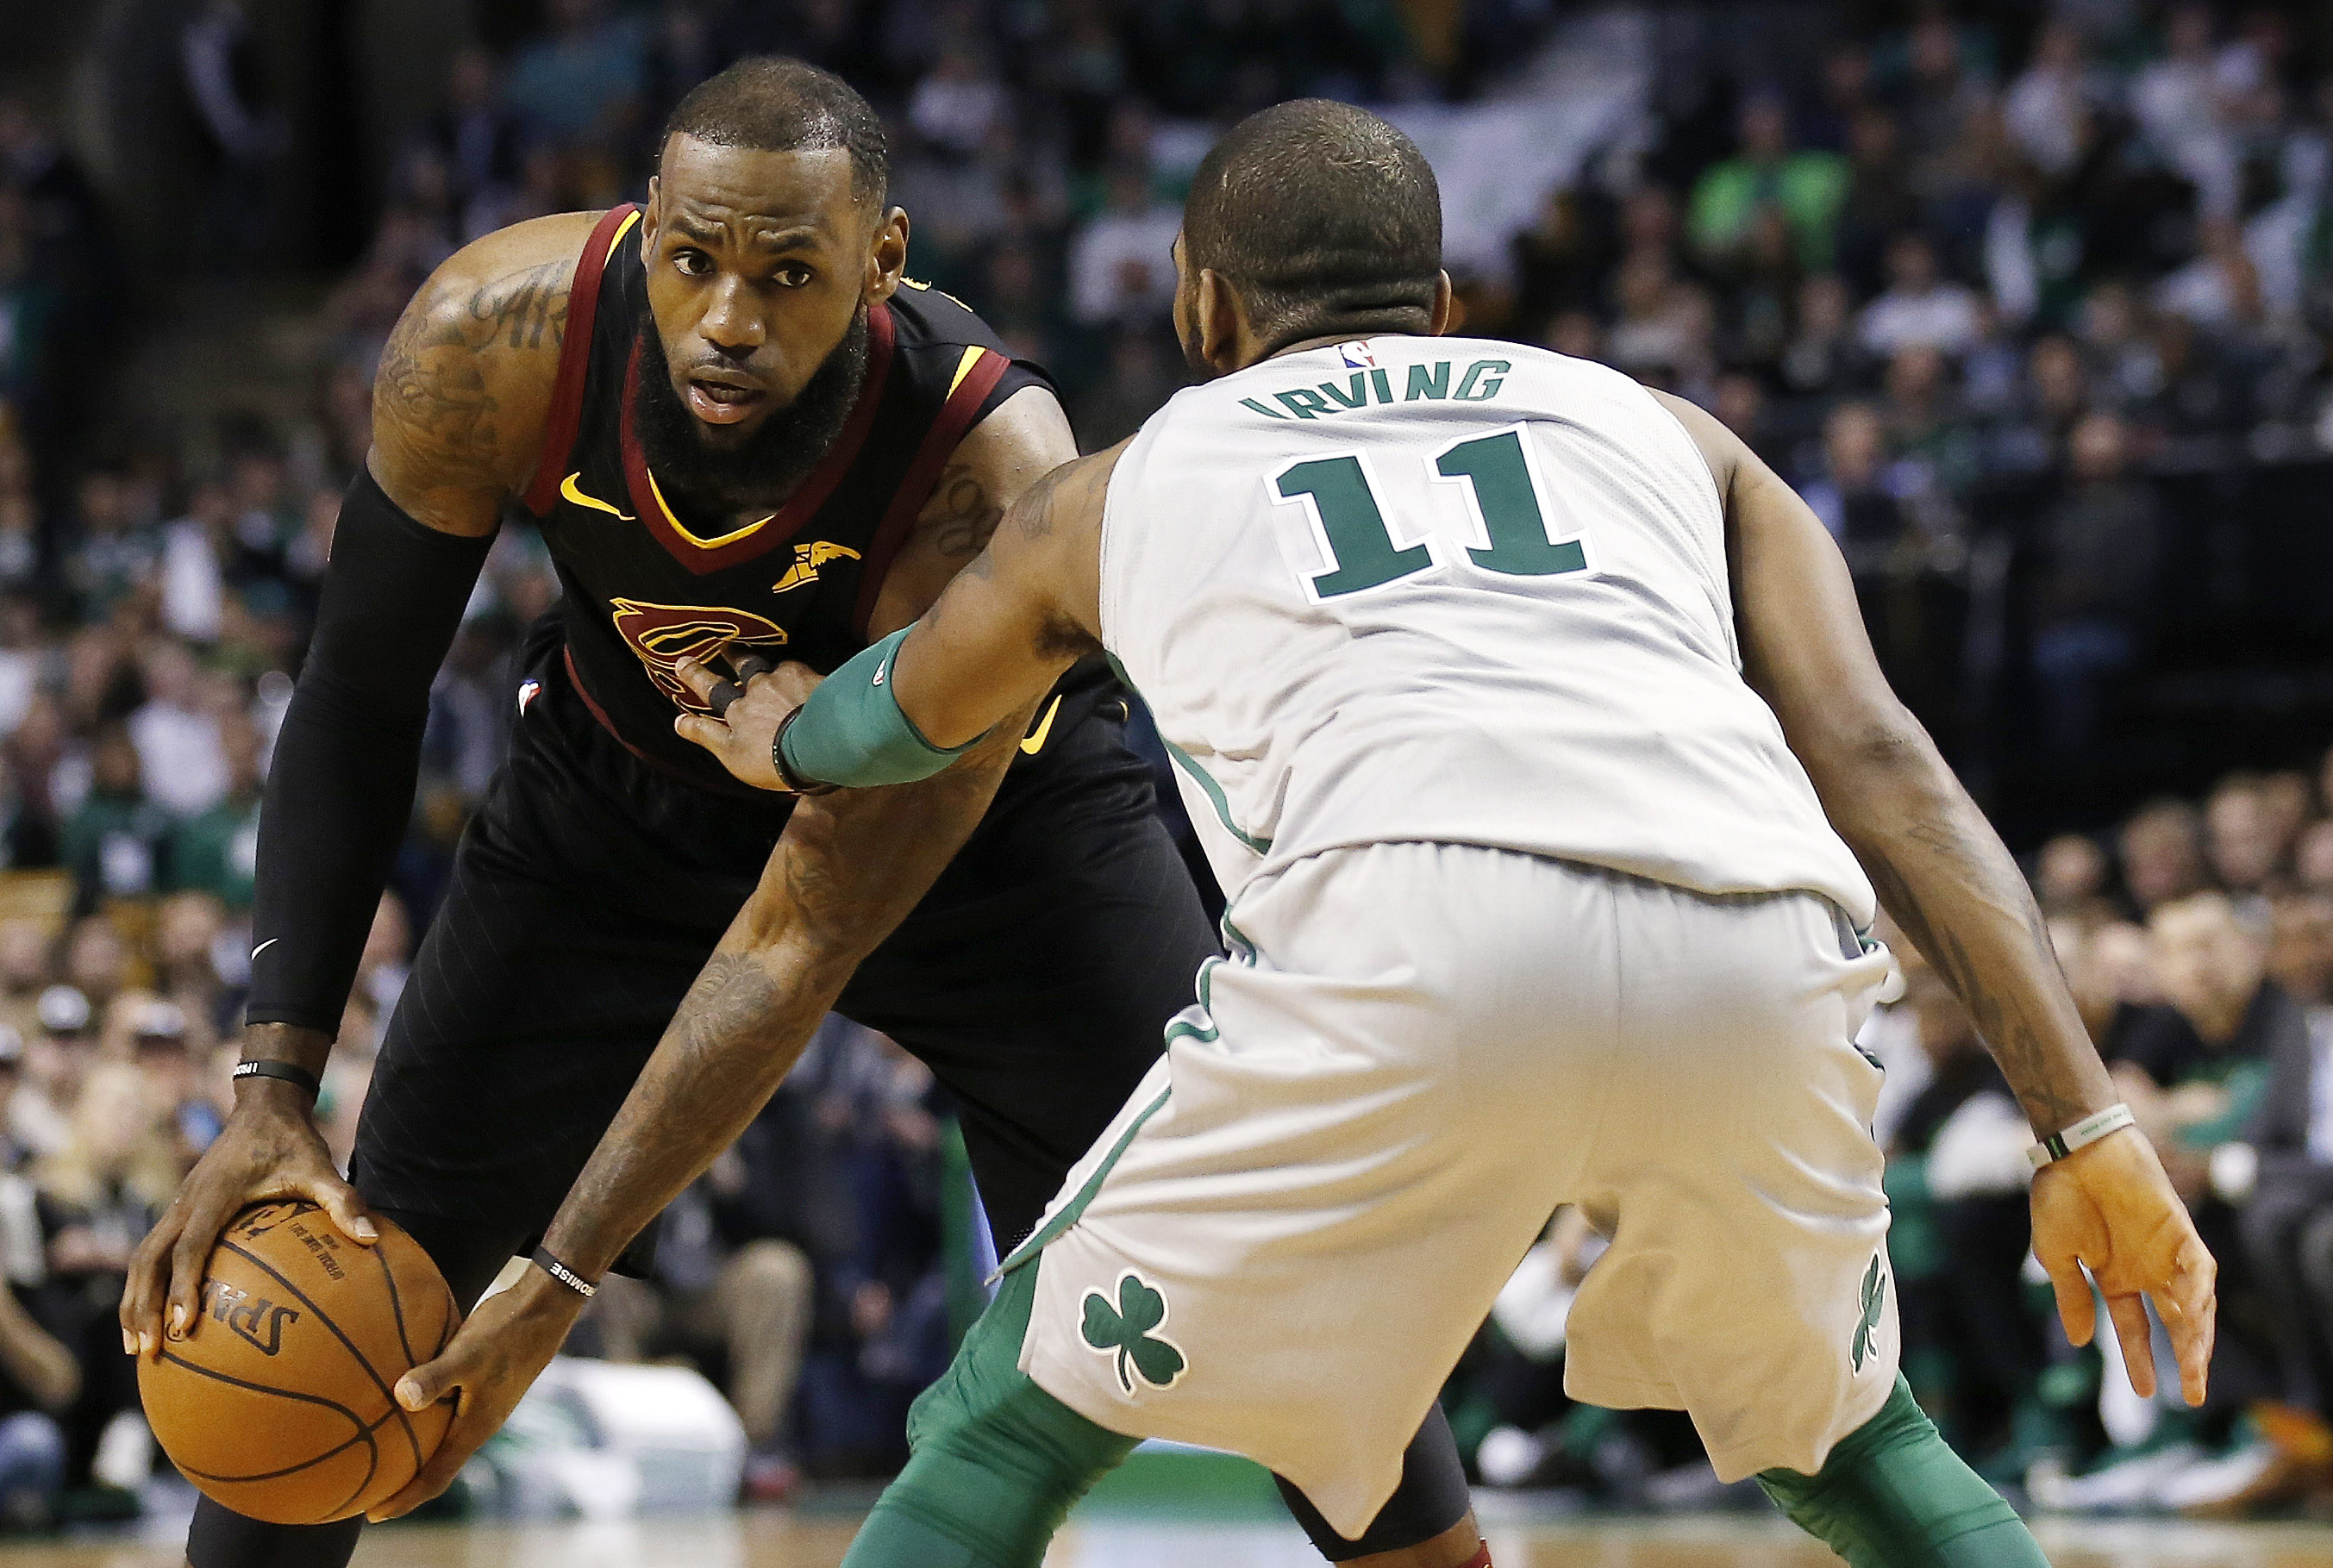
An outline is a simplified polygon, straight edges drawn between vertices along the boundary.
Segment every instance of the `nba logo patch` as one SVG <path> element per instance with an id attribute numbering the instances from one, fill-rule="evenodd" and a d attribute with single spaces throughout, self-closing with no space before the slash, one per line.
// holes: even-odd
<path id="1" fill-rule="evenodd" d="M 1338 346 L 1344 367 L 1350 368 L 1377 368 L 1378 365 L 1373 351 L 1365 341 L 1355 341 Z"/>
<path id="2" fill-rule="evenodd" d="M 517 711 L 523 716 L 530 704 L 540 693 L 542 685 L 539 679 L 528 678 L 521 683 L 517 693 Z"/>

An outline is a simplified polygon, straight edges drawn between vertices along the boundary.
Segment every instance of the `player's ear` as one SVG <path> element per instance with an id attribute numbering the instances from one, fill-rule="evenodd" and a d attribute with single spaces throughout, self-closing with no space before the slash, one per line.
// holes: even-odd
<path id="1" fill-rule="evenodd" d="M 1445 270 L 1437 272 L 1434 298 L 1429 310 L 1428 336 L 1445 336 L 1456 327 L 1455 292 L 1451 278 Z"/>
<path id="2" fill-rule="evenodd" d="M 869 259 L 865 300 L 869 306 L 887 300 L 895 292 L 904 274 L 909 240 L 909 220 L 903 208 L 893 206 L 883 213 L 878 222 Z"/>
<path id="3" fill-rule="evenodd" d="M 1200 358 L 1218 373 L 1228 373 L 1243 367 L 1242 348 L 1247 324 L 1243 309 L 1229 282 L 1211 267 L 1200 269 L 1193 308 Z"/>
<path id="4" fill-rule="evenodd" d="M 660 176 L 652 173 L 648 183 L 646 199 L 641 207 L 641 253 L 644 262 L 655 253 L 660 206 Z"/>

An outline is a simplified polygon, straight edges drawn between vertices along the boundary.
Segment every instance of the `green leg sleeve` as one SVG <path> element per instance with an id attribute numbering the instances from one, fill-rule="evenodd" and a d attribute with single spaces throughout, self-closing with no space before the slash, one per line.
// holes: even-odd
<path id="1" fill-rule="evenodd" d="M 1017 1366 L 1042 1257 L 1008 1273 L 1003 1289 L 968 1334 L 946 1375 L 918 1399 L 909 1419 L 911 1461 L 882 1495 L 844 1560 L 843 1568 L 1038 1568 L 1054 1533 L 1084 1492 L 1129 1454 L 1136 1441 L 1094 1424 L 1039 1389 Z"/>
<path id="2" fill-rule="evenodd" d="M 1783 1468 L 1760 1474 L 1759 1484 L 1791 1520 L 1829 1545 L 1854 1568 L 2048 1568 L 2047 1559 L 2014 1510 L 1953 1452 L 1915 1402 L 1900 1375 L 1893 1394 L 1878 1414 L 1836 1446 L 1819 1474 L 1811 1477 Z"/>

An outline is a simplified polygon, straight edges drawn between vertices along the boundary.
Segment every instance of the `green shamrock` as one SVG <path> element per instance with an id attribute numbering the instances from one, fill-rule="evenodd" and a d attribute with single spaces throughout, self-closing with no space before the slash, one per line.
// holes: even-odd
<path id="1" fill-rule="evenodd" d="M 1874 1346 L 1883 1311 L 1886 1285 L 1880 1256 L 1875 1255 L 1861 1286 L 1862 1316 L 1851 1344 L 1851 1362 L 1854 1372 L 1859 1372 Z"/>
<path id="2" fill-rule="evenodd" d="M 1118 1303 L 1115 1307 L 1099 1291 L 1089 1291 L 1083 1299 L 1082 1337 L 1096 1351 L 1113 1352 L 1119 1382 L 1127 1394 L 1134 1393 L 1134 1373 L 1138 1372 L 1145 1382 L 1160 1388 L 1170 1386 L 1187 1364 L 1177 1346 L 1150 1333 L 1165 1321 L 1167 1307 L 1164 1296 L 1129 1270 L 1119 1280 Z"/>

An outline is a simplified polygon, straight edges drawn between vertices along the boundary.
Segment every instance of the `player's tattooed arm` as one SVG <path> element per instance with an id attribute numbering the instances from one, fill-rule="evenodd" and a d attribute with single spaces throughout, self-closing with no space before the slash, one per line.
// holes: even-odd
<path id="1" fill-rule="evenodd" d="M 788 1072 L 859 963 L 915 906 L 984 815 L 1025 727 L 1025 716 L 942 774 L 919 783 L 806 799 L 798 805 L 757 888 L 693 985 L 642 1074 L 548 1230 L 546 1246 L 590 1275 L 611 1263 L 636 1233 L 734 1141 Z"/>
<path id="2" fill-rule="evenodd" d="M 384 349 L 374 386 L 372 471 L 392 500 L 418 521 L 445 531 L 477 536 L 493 531 L 505 497 L 523 487 L 535 462 L 547 419 L 567 312 L 571 271 L 595 216 L 581 213 L 525 223 L 477 241 L 445 263 L 408 303 Z"/>
<path id="3" fill-rule="evenodd" d="M 797 807 L 759 884 L 696 981 L 544 1237 L 544 1248 L 588 1279 L 603 1275 L 635 1235 L 737 1137 L 791 1068 L 861 960 L 915 907 L 984 812 L 1026 723 L 1026 715 L 945 773 L 919 783 L 804 800 Z M 442 1354 L 398 1381 L 397 1398 L 416 1410 L 459 1391 L 458 1413 L 445 1439 L 413 1484 L 378 1510 L 376 1517 L 402 1513 L 442 1491 L 562 1346 L 583 1299 L 541 1269 L 528 1269 L 512 1288 L 482 1301 Z"/>
<path id="4" fill-rule="evenodd" d="M 881 637 L 923 615 L 956 575 L 983 554 L 1011 505 L 1043 475 L 1078 456 L 1075 441 L 1057 399 L 1043 387 L 1029 387 L 1013 395 L 973 428 L 958 445 L 888 570 L 869 624 L 869 636 Z"/>
<path id="5" fill-rule="evenodd" d="M 901 645 L 895 664 L 892 687 L 902 712 L 934 746 L 955 746 L 986 731 L 1014 708 L 1049 689 L 1069 665 L 1100 648 L 1099 557 L 1101 522 L 1109 481 L 1126 445 L 1121 445 L 1056 468 L 1034 483 L 1015 502 L 984 552 L 964 569 Z"/>

